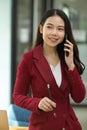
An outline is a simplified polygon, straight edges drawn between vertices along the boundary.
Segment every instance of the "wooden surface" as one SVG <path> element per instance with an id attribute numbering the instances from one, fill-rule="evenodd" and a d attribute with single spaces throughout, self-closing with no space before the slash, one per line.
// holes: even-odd
<path id="1" fill-rule="evenodd" d="M 9 130 L 28 130 L 28 127 L 23 127 L 13 126 L 9 126 Z"/>

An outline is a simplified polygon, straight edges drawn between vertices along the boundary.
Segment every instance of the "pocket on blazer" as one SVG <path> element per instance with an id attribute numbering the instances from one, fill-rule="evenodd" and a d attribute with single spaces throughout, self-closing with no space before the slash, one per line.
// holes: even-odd
<path id="1" fill-rule="evenodd" d="M 71 109 L 68 116 L 67 120 L 67 124 L 69 128 L 69 130 L 82 130 L 82 128 L 80 122 L 79 122 L 77 117 L 76 116 L 74 111 L 72 110 L 74 109 Z"/>
<path id="2" fill-rule="evenodd" d="M 46 115 L 48 114 L 44 112 L 39 113 L 41 114 L 33 113 L 32 114 L 30 118 L 30 121 L 32 125 L 43 124 L 45 121 L 46 123 L 47 117 Z"/>

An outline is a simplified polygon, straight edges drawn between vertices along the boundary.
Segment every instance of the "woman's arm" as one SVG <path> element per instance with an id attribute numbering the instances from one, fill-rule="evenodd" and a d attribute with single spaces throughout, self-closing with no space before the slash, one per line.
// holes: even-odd
<path id="1" fill-rule="evenodd" d="M 70 88 L 71 96 L 75 102 L 79 103 L 84 99 L 86 94 L 86 90 L 83 82 L 81 78 L 80 74 L 79 74 L 77 69 L 75 65 L 73 70 L 69 70 L 66 68 L 67 79 L 68 78 L 70 84 Z"/>
<path id="2" fill-rule="evenodd" d="M 31 83 L 31 78 L 32 62 L 32 52 L 31 52 L 27 54 L 24 54 L 20 63 L 18 66 L 17 75 L 16 74 L 16 79 L 14 87 L 13 96 L 13 102 L 17 105 L 24 108 L 28 109 L 32 111 L 37 111 L 38 109 L 38 104 L 41 99 L 39 98 L 35 98 L 27 96 L 29 92 Z"/>

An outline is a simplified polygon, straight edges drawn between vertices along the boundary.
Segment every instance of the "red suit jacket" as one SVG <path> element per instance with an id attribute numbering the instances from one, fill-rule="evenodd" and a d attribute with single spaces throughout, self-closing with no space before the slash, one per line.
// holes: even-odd
<path id="1" fill-rule="evenodd" d="M 77 103 L 79 103 L 84 99 L 86 91 L 84 85 L 78 72 L 76 67 L 75 66 L 73 71 L 69 71 L 66 66 L 62 63 L 61 62 L 62 78 L 62 82 L 60 87 L 58 87 L 50 68 L 48 63 L 43 55 L 42 47 L 40 44 L 39 46 L 32 50 L 24 54 L 18 68 L 16 79 L 14 87 L 13 98 L 14 103 L 19 106 L 27 109 L 32 111 L 32 116 L 31 114 L 30 121 L 29 130 L 80 130 L 82 129 L 80 124 L 70 104 L 69 95 L 71 95 L 72 99 Z M 57 105 L 55 111 L 57 116 L 55 117 L 54 118 L 53 111 L 49 112 L 45 112 L 38 109 L 38 104 L 40 100 L 44 97 L 49 97 L 49 93 L 47 88 L 47 84 L 50 84 L 53 101 L 56 102 Z M 32 91 L 32 95 L 30 98 L 28 95 L 31 87 Z"/>

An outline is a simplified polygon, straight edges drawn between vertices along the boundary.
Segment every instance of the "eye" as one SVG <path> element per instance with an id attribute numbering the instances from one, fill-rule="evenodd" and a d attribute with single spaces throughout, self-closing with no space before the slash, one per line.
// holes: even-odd
<path id="1" fill-rule="evenodd" d="M 58 28 L 59 31 L 64 31 L 64 28 Z"/>
<path id="2" fill-rule="evenodd" d="M 47 26 L 48 29 L 52 29 L 54 27 L 50 26 Z"/>

